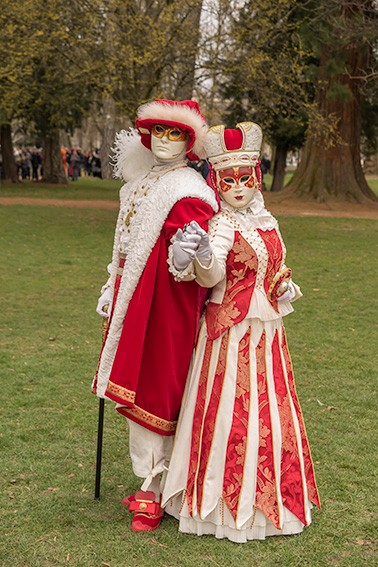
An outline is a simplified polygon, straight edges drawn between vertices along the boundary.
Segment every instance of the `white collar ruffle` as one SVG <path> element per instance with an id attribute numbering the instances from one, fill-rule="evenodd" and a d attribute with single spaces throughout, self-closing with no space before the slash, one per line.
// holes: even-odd
<path id="1" fill-rule="evenodd" d="M 250 202 L 244 208 L 235 208 L 221 199 L 220 204 L 220 210 L 226 212 L 226 214 L 232 217 L 244 228 L 249 228 L 256 229 L 254 228 L 271 229 L 277 227 L 277 221 L 265 207 L 264 199 L 262 193 L 258 190 L 256 190 Z"/>

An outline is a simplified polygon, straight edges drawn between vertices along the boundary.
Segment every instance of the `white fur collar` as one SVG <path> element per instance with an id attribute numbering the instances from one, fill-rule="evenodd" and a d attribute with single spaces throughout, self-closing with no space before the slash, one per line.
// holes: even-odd
<path id="1" fill-rule="evenodd" d="M 205 182 L 199 173 L 188 167 L 183 167 L 173 171 L 169 171 L 154 181 L 154 187 L 143 200 L 139 207 L 130 231 L 130 250 L 124 265 L 124 273 L 128 274 L 122 280 L 106 343 L 101 356 L 97 382 L 97 393 L 100 397 L 104 397 L 119 340 L 121 335 L 124 318 L 130 301 L 153 248 L 158 239 L 165 221 L 174 204 L 183 198 L 192 197 L 198 198 L 210 205 L 216 213 L 218 206 L 214 192 Z M 122 217 L 120 213 L 117 223 L 113 251 L 112 272 L 110 282 L 111 286 L 114 286 L 119 259 L 119 229 L 122 221 Z M 125 185 L 121 190 L 122 197 L 127 198 L 133 191 L 137 185 L 147 178 L 143 176 Z M 151 171 L 153 177 L 157 174 Z"/>

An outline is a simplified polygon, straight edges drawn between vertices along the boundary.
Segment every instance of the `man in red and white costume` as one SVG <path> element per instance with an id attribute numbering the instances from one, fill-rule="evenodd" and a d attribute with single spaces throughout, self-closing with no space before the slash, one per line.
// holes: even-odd
<path id="1" fill-rule="evenodd" d="M 157 100 L 139 107 L 136 123 L 137 131 L 121 132 L 116 139 L 116 175 L 122 176 L 127 182 L 120 191 L 120 211 L 116 227 L 112 262 L 110 268 L 110 278 L 103 288 L 97 310 L 101 315 L 105 315 L 103 308 L 108 305 L 110 314 L 108 327 L 92 389 L 97 395 L 115 401 L 117 410 L 128 419 L 130 438 L 130 452 L 134 473 L 145 480 L 139 492 L 124 499 L 123 503 L 134 513 L 131 528 L 135 531 L 147 531 L 157 528 L 163 515 L 160 506 L 160 476 L 170 455 L 173 437 L 201 313 L 207 292 L 194 281 L 177 283 L 168 269 L 168 251 L 171 239 L 178 229 L 194 218 L 203 229 L 218 208 L 216 195 L 199 174 L 187 165 L 187 159 L 197 159 L 203 156 L 203 141 L 208 129 L 197 102 Z"/>

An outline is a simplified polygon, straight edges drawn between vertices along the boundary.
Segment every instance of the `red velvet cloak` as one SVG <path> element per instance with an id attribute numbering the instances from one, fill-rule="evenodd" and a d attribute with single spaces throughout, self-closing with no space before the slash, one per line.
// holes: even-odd
<path id="1" fill-rule="evenodd" d="M 168 271 L 168 249 L 172 236 L 187 223 L 194 219 L 207 231 L 208 220 L 214 215 L 211 206 L 196 198 L 185 198 L 175 204 L 166 219 L 159 237 L 147 261 L 143 272 L 127 309 L 122 331 L 105 396 L 122 405 L 117 408 L 120 413 L 149 429 L 163 435 L 174 435 L 179 411 L 198 328 L 199 319 L 206 299 L 207 290 L 201 287 L 194 281 L 175 282 L 173 275 Z"/>

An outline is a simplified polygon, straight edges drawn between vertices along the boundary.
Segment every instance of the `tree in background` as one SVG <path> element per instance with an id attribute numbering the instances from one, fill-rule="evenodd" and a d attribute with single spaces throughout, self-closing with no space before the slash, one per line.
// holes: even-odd
<path id="1" fill-rule="evenodd" d="M 98 99 L 99 126 L 103 141 L 101 154 L 104 177 L 109 177 L 113 174 L 109 164 L 109 149 L 113 143 L 115 132 L 115 115 L 121 115 L 130 121 L 125 126 L 133 124 L 138 106 L 142 103 L 156 97 L 178 99 L 191 98 L 193 93 L 202 0 L 109 0 L 103 7 L 103 51 L 104 73 L 101 79 L 101 95 Z"/>
<path id="2" fill-rule="evenodd" d="M 101 68 L 100 52 L 95 52 L 100 49 L 101 25 L 99 2 L 93 0 L 91 4 L 75 0 L 36 0 L 32 3 L 26 0 L 20 0 L 16 6 L 9 0 L 2 0 L 1 24 L 7 33 L 1 34 L 0 49 L 6 63 L 0 71 L 1 114 L 11 120 L 16 118 L 33 129 L 42 140 L 43 146 L 43 155 L 44 181 L 55 183 L 68 183 L 63 171 L 60 149 L 59 130 L 69 131 L 80 125 L 82 119 L 89 110 Z M 3 152 L 4 167 L 10 157 Z"/>
<path id="3" fill-rule="evenodd" d="M 18 182 L 17 171 L 13 150 L 11 121 L 19 116 L 19 110 L 26 100 L 28 86 L 31 80 L 32 70 L 30 63 L 30 59 L 35 51 L 38 44 L 37 34 L 38 28 L 31 12 L 29 18 L 25 18 L 26 8 L 25 2 L 19 2 L 17 11 L 11 0 L 3 0 L 0 12 L 0 59 L 1 63 L 0 68 L 0 140 L 3 165 L 3 176 L 13 182 Z"/>
<path id="4" fill-rule="evenodd" d="M 375 198 L 364 177 L 360 161 L 360 139 L 364 138 L 365 146 L 373 149 L 376 137 L 377 90 L 370 86 L 377 77 L 376 61 L 377 55 L 377 4 L 372 0 L 279 0 L 274 3 L 263 0 L 256 2 L 248 1 L 234 5 L 230 15 L 232 23 L 227 55 L 223 69 L 223 79 L 219 91 L 228 104 L 224 116 L 231 125 L 240 120 L 253 119 L 261 124 L 267 138 L 275 147 L 275 157 L 273 190 L 282 188 L 286 153 L 306 140 L 301 163 L 290 184 L 291 193 L 299 195 L 306 194 L 318 200 L 324 200 L 335 196 L 358 201 Z"/>
<path id="5" fill-rule="evenodd" d="M 304 50 L 299 31 L 301 21 L 297 2 L 292 0 L 280 0 L 275 3 L 264 0 L 258 2 L 248 1 L 231 14 L 232 24 L 232 40 L 229 45 L 224 72 L 224 78 L 221 93 L 228 103 L 223 117 L 232 125 L 241 120 L 252 119 L 262 126 L 265 136 L 274 147 L 273 179 L 272 190 L 276 191 L 283 188 L 287 153 L 303 145 L 307 122 L 307 108 L 314 91 L 304 70 L 311 60 L 310 54 Z"/>
<path id="6" fill-rule="evenodd" d="M 71 131 L 80 124 L 83 118 L 89 111 L 96 89 L 98 78 L 102 74 L 101 51 L 101 32 L 100 5 L 93 0 L 90 7 L 87 3 L 75 0 L 50 0 L 43 3 L 39 24 L 41 42 L 38 49 L 29 62 L 33 70 L 32 80 L 28 88 L 28 98 L 22 110 L 23 118 L 34 124 L 43 141 L 44 163 L 44 181 L 54 183 L 67 183 L 61 164 L 59 130 Z"/>
<path id="7" fill-rule="evenodd" d="M 375 195 L 367 184 L 361 167 L 361 140 L 365 106 L 362 101 L 369 88 L 370 81 L 377 78 L 377 33 L 378 14 L 376 2 L 369 0 L 317 0 L 304 3 L 303 14 L 302 36 L 318 56 L 318 70 L 315 80 L 315 114 L 310 118 L 309 129 L 300 164 L 289 185 L 291 192 L 297 195 L 308 195 L 321 201 L 334 197 L 358 201 L 375 200 Z M 376 93 L 371 98 L 370 113 L 377 102 Z M 365 117 L 365 131 L 368 124 Z"/>
<path id="8" fill-rule="evenodd" d="M 374 198 L 365 181 L 360 164 L 360 137 L 367 152 L 374 148 L 378 119 L 378 93 L 372 80 L 376 75 L 376 39 L 377 9 L 374 0 L 261 0 L 217 0 L 213 2 L 200 0 L 85 0 L 19 0 L 16 10 L 12 0 L 3 0 L 0 15 L 0 56 L 4 63 L 0 68 L 0 129 L 4 166 L 10 179 L 15 177 L 15 168 L 11 144 L 11 122 L 16 119 L 26 127 L 32 127 L 44 142 L 44 178 L 52 182 L 64 182 L 59 146 L 59 131 L 71 132 L 89 113 L 97 115 L 103 141 L 102 153 L 105 176 L 111 175 L 107 161 L 115 130 L 115 117 L 122 116 L 132 124 L 138 105 L 153 98 L 191 98 L 194 91 L 212 124 L 223 115 L 232 127 L 239 120 L 253 119 L 262 125 L 266 137 L 275 147 L 273 190 L 282 189 L 286 153 L 302 144 L 305 133 L 307 137 L 302 160 L 290 186 L 292 193 L 310 195 L 318 199 L 336 196 L 360 200 Z"/>
<path id="9" fill-rule="evenodd" d="M 279 116 L 274 124 L 270 129 L 270 140 L 274 147 L 273 180 L 272 178 L 271 192 L 281 191 L 284 187 L 284 182 L 288 153 L 302 147 L 304 142 L 307 122 L 307 117 L 299 112 L 297 113 L 289 113 L 285 116 Z"/>
<path id="10" fill-rule="evenodd" d="M 361 147 L 365 162 L 364 164 L 369 170 L 369 161 L 372 168 L 371 172 L 377 174 L 378 174 L 378 100 L 378 80 L 374 81 L 369 81 L 363 93 L 361 109 L 362 111 L 362 138 Z M 377 165 L 374 168 L 374 157 Z"/>

